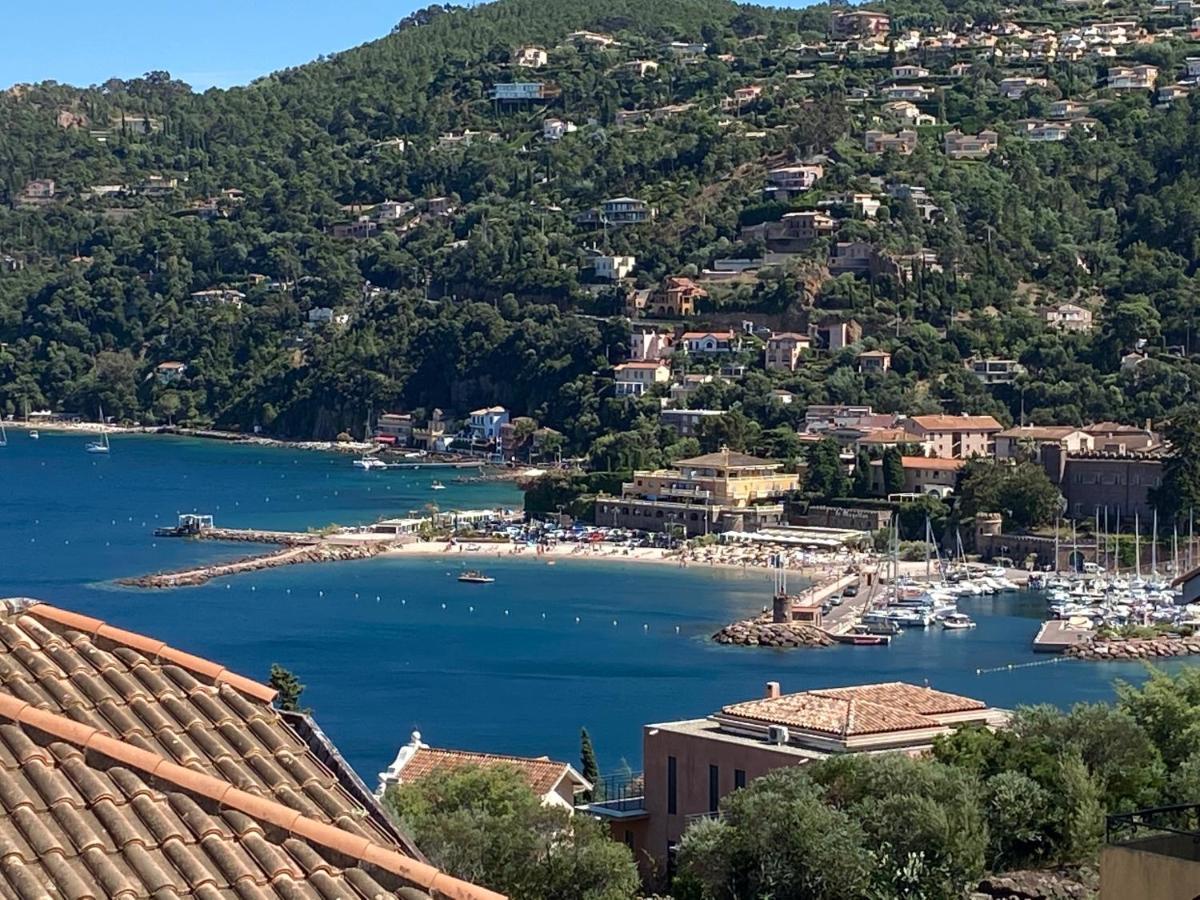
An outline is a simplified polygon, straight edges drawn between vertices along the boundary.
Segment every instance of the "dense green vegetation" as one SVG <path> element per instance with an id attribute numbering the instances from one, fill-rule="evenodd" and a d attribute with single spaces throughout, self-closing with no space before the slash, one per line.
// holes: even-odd
<path id="1" fill-rule="evenodd" d="M 41 407 L 145 421 L 184 421 L 304 437 L 359 433 L 369 408 L 460 411 L 495 401 L 564 432 L 569 452 L 597 451 L 602 468 L 619 469 L 678 456 L 653 418 L 657 403 L 613 398 L 607 366 L 622 359 L 626 337 L 619 291 L 591 284 L 584 248 L 636 255 L 638 286 L 762 251 L 738 231 L 790 208 L 761 198 L 767 168 L 815 152 L 829 155 L 820 189 L 791 206 L 809 207 L 826 195 L 894 182 L 923 185 L 944 216 L 927 222 L 910 202 L 884 196 L 878 222 L 851 218 L 837 234 L 901 253 L 929 247 L 941 262 L 908 278 L 823 279 L 828 238 L 752 282 L 712 287 L 696 318 L 852 316 L 864 326 L 864 341 L 784 374 L 753 371 L 739 381 L 707 384 L 686 402 L 731 411 L 699 439 L 794 457 L 793 430 L 806 402 L 871 402 L 880 410 L 985 412 L 1037 422 L 1161 418 L 1200 384 L 1192 349 L 1200 229 L 1197 101 L 1185 98 L 1159 110 L 1148 91 L 1113 94 L 1095 87 L 1106 63 L 1065 62 L 1028 67 L 1050 82 L 1017 101 L 1002 98 L 994 83 L 1011 72 L 985 57 L 963 79 L 940 79 L 935 112 L 964 131 L 997 127 L 1002 147 L 987 161 L 950 162 L 932 128 L 912 157 L 863 154 L 860 134 L 878 110 L 847 98 L 884 80 L 901 53 L 829 63 L 793 49 L 825 35 L 829 9 L 772 10 L 713 0 L 676 0 L 648 5 L 622 0 L 504 0 L 472 10 L 430 8 L 379 41 L 232 90 L 197 93 L 163 73 L 81 89 L 51 83 L 13 88 L 0 98 L 0 251 L 21 268 L 0 270 L 0 414 Z M 1093 140 L 1075 132 L 1063 143 L 1030 144 L 1016 137 L 1015 120 L 1039 115 L 1057 97 L 1092 99 Z M 411 228 L 384 226 L 365 240 L 334 239 L 331 226 L 357 216 L 356 204 L 411 200 L 417 216 L 439 195 L 457 204 L 452 215 L 423 214 Z M 999 3 L 895 1 L 894 33 L 913 25 L 1000 21 Z M 636 196 L 660 210 L 654 225 L 601 230 L 575 224 L 574 218 L 607 197 Z M 531 78 L 556 83 L 561 96 L 542 107 L 497 107 L 486 95 L 494 82 Z M 1039 303 L 1084 303 L 1098 316 L 1090 335 L 1052 331 L 1035 313 Z M 970 357 L 1017 357 L 1028 371 L 1012 385 L 983 387 L 961 364 Z M 1152 60 L 1173 78 L 1189 45 L 1173 37 L 1130 49 L 1130 61 Z M 614 126 L 618 110 L 694 102 L 689 112 L 631 128 Z M 96 184 L 136 185 L 154 174 L 179 180 L 172 190 L 88 196 Z M 60 198 L 37 208 L 20 204 L 19 193 L 32 178 L 55 178 Z M 538 70 L 512 68 L 509 54 L 524 43 L 548 47 L 550 64 Z M 860 374 L 853 356 L 875 346 L 894 352 L 891 372 Z M 198 304 L 190 294 L 226 285 L 246 294 L 242 308 Z M 1039 6 L 1013 14 L 1050 27 L 1087 14 Z M 706 54 L 688 65 L 662 50 L 668 40 L 705 40 Z M 753 83 L 767 88 L 760 98 L 730 113 L 718 105 L 735 87 Z M 350 314 L 345 327 L 305 328 L 307 311 L 324 306 Z M 620 43 L 608 49 L 562 42 L 580 27 L 611 33 Z M 557 143 L 541 139 L 541 119 L 569 117 L 580 129 Z M 442 147 L 437 136 L 467 128 L 498 138 Z M 180 382 L 160 385 L 151 375 L 166 360 L 187 362 Z M 210 219 L 184 213 L 226 188 L 245 193 L 218 201 Z M 636 58 L 658 60 L 658 71 L 640 79 L 620 65 Z M 1142 345 L 1149 359 L 1122 371 L 1121 356 Z M 761 343 L 750 337 L 742 359 L 757 364 Z M 59 127 L 61 112 L 87 118 L 82 127 Z M 796 394 L 790 406 L 768 397 L 777 386 Z M 139 116 L 152 116 L 157 130 L 140 134 Z"/>
<path id="2" fill-rule="evenodd" d="M 1196 802 L 1200 761 L 1194 745 L 1200 714 L 1200 674 L 1187 668 L 1173 677 L 1156 671 L 1142 688 L 1119 685 L 1117 704 L 1082 704 L 1065 713 L 1049 706 L 1019 709 L 1007 730 L 963 729 L 940 741 L 931 759 L 914 759 L 896 755 L 846 756 L 773 772 L 723 801 L 722 818 L 693 824 L 683 839 L 674 896 L 688 900 L 724 900 L 763 896 L 816 900 L 863 898 L 960 898 L 986 873 L 1053 865 L 1090 866 L 1104 836 L 1104 815 L 1157 805 Z"/>

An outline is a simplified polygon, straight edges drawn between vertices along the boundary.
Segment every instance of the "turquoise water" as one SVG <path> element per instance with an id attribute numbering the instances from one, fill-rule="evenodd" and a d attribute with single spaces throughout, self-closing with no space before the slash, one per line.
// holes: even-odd
<path id="1" fill-rule="evenodd" d="M 0 449 L 0 595 L 37 597 L 156 637 L 262 680 L 273 661 L 287 665 L 308 685 L 303 700 L 348 759 L 370 783 L 415 728 L 433 745 L 576 759 L 580 726 L 591 730 L 603 768 L 639 764 L 642 724 L 710 713 L 724 704 L 758 695 L 767 680 L 779 680 L 785 690 L 882 680 L 923 682 L 1006 706 L 1036 702 L 1061 704 L 1110 697 L 1114 677 L 1136 678 L 1142 670 L 1135 664 L 1042 663 L 1029 648 L 1045 603 L 1031 594 L 963 603 L 980 625 L 972 632 L 906 632 L 889 648 L 840 647 L 816 651 L 772 651 L 714 646 L 704 639 L 722 624 L 761 608 L 770 593 L 764 574 L 562 559 L 553 568 L 533 559 L 488 559 L 484 568 L 498 580 L 487 586 L 459 585 L 452 576 L 459 564 L 440 558 L 385 559 L 272 570 L 175 591 L 138 591 L 114 587 L 114 578 L 247 553 L 245 547 L 153 538 L 154 526 L 173 523 L 178 512 L 209 512 L 221 525 L 301 528 L 403 515 L 435 500 L 442 509 L 515 505 L 520 497 L 510 484 L 453 485 L 447 471 L 363 473 L 339 455 L 156 437 L 117 436 L 108 459 L 83 453 L 84 437 L 45 433 L 39 442 L 10 431 L 8 447 Z M 447 491 L 429 491 L 435 477 L 447 483 Z"/>

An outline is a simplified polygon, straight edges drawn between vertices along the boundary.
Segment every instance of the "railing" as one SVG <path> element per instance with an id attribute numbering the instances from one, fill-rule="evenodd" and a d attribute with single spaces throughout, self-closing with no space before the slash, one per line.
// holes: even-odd
<path id="1" fill-rule="evenodd" d="M 1106 842 L 1111 845 L 1117 845 L 1134 842 L 1146 837 L 1172 835 L 1188 837 L 1196 844 L 1200 844 L 1200 802 L 1152 808 L 1108 816 L 1106 820 Z"/>
<path id="2" fill-rule="evenodd" d="M 599 777 L 594 783 L 590 801 L 585 806 L 594 813 L 630 813 L 643 811 L 645 807 L 643 772 L 621 772 Z"/>
<path id="3" fill-rule="evenodd" d="M 685 816 L 685 827 L 689 827 L 696 822 L 708 820 L 724 820 L 725 814 L 723 810 L 718 810 L 692 814 Z"/>

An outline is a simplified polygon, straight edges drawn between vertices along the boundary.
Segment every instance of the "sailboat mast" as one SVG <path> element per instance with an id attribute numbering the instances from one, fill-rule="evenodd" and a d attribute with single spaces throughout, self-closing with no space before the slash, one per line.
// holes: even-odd
<path id="1" fill-rule="evenodd" d="M 1151 573 L 1153 577 L 1157 577 L 1157 544 L 1158 540 L 1157 523 L 1157 510 L 1155 510 L 1153 515 L 1151 559 L 1152 568 Z"/>
<path id="2" fill-rule="evenodd" d="M 1135 573 L 1137 578 L 1140 579 L 1140 519 L 1139 514 L 1135 512 Z"/>

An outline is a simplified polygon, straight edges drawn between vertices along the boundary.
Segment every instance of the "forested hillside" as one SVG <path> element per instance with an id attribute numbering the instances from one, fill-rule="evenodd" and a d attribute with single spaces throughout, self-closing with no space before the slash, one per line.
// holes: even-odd
<path id="1" fill-rule="evenodd" d="M 1152 90 L 1115 90 L 1105 80 L 1112 65 L 1154 64 L 1162 87 L 1182 75 L 1193 46 L 1187 18 L 1141 6 L 1099 8 L 901 1 L 877 5 L 893 15 L 883 51 L 829 38 L 831 9 L 775 10 L 709 0 L 503 0 L 471 10 L 432 7 L 405 20 L 385 39 L 235 89 L 198 94 L 163 73 L 81 89 L 52 84 L 13 86 L 0 99 L 0 415 L 42 408 L 150 422 L 169 419 L 306 438 L 360 430 L 368 409 L 461 410 L 497 402 L 563 431 L 572 451 L 620 449 L 616 463 L 652 462 L 665 443 L 653 418 L 659 402 L 613 397 L 611 367 L 626 355 L 630 298 L 674 274 L 699 279 L 720 260 L 763 260 L 747 277 L 711 279 L 694 313 L 660 325 L 804 328 L 830 316 L 861 324 L 862 338 L 784 373 L 755 370 L 762 343 L 747 335 L 744 378 L 707 384 L 688 402 L 742 413 L 764 433 L 796 422 L 806 402 L 871 402 L 880 410 L 976 412 L 1046 422 L 1159 419 L 1200 384 L 1193 351 L 1200 233 L 1200 102 L 1184 91 L 1166 103 Z M 1123 16 L 1137 19 L 1142 34 L 1107 56 L 1014 56 L 1014 28 L 1036 35 Z M 922 69 L 914 152 L 867 152 L 863 133 L 905 129 L 896 65 Z M 817 209 L 834 219 L 832 230 L 774 257 L 755 226 Z M 812 189 L 789 198 L 763 193 L 769 170 L 807 160 L 824 172 Z M 998 147 L 982 158 L 952 159 L 942 144 L 949 130 L 998 132 Z M 1084 104 L 1087 121 L 1058 140 L 1030 138 L 1062 99 Z M 587 212 L 626 196 L 657 212 L 650 222 L 618 226 Z M 1020 376 L 994 385 L 973 376 L 964 359 L 1018 360 Z M 838 246 L 868 244 L 886 265 L 837 274 Z M 497 83 L 543 82 L 547 96 L 509 104 L 488 98 Z M 637 259 L 626 281 L 600 281 L 593 269 L 594 252 Z M 1056 328 L 1044 312 L 1068 303 L 1095 316 L 1090 329 Z M 862 371 L 857 354 L 877 347 L 892 353 L 887 371 Z M 949 32 L 1000 35 L 993 44 L 925 40 Z M 513 53 L 526 46 L 546 49 L 544 65 L 518 67 Z M 1002 84 L 1016 75 L 1038 82 L 1012 98 Z M 161 362 L 184 362 L 182 378 L 158 377 Z M 768 403 L 771 388 L 790 390 L 799 403 Z M 573 126 L 552 136 L 548 118 Z"/>

